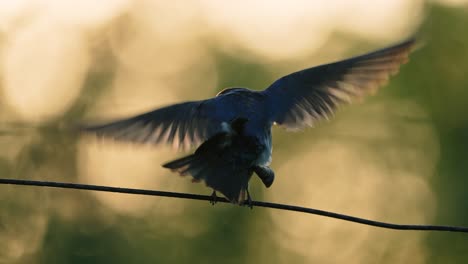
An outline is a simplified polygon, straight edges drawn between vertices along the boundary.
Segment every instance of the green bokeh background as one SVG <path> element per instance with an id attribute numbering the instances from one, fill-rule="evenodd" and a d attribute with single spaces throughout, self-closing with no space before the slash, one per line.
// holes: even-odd
<path id="1" fill-rule="evenodd" d="M 139 217 L 118 214 L 102 205 L 86 191 L 56 190 L 14 186 L 0 186 L 0 228 L 3 234 L 26 233 L 34 229 L 35 219 L 47 216 L 45 232 L 40 238 L 30 237 L 31 243 L 40 243 L 38 249 L 16 258 L 14 263 L 239 263 L 298 263 L 311 261 L 302 256 L 277 246 L 274 240 L 279 238 L 270 234 L 275 227 L 266 209 L 250 210 L 229 205 L 219 205 L 212 207 L 205 203 L 194 201 L 182 201 L 191 205 L 178 217 L 195 225 L 203 225 L 206 231 L 196 236 L 188 236 L 167 229 L 168 223 L 176 220 L 167 217 L 159 217 L 156 208 Z M 428 5 L 427 12 L 419 33 L 426 44 L 412 56 L 411 60 L 383 91 L 363 104 L 382 102 L 389 99 L 402 99 L 414 102 L 423 108 L 428 115 L 427 119 L 406 121 L 429 123 L 434 129 L 439 145 L 439 154 L 434 175 L 430 175 L 430 187 L 435 194 L 436 208 L 432 224 L 468 226 L 468 192 L 465 188 L 468 184 L 468 30 L 468 9 Z M 91 106 L 110 87 L 114 72 L 112 56 L 104 50 L 99 50 L 96 70 L 90 72 L 81 95 L 72 108 L 58 119 L 34 129 L 18 129 L 14 136 L 6 129 L 0 144 L 14 144 L 33 134 L 34 138 L 23 148 L 16 161 L 0 160 L 0 175 L 5 178 L 42 179 L 70 182 L 75 182 L 78 171 L 76 160 L 78 136 L 58 128 L 84 120 Z M 278 72 L 278 65 L 264 65 L 255 61 L 226 54 L 213 47 L 212 52 L 216 59 L 220 88 L 239 84 L 257 88 L 266 87 L 276 76 L 271 72 Z M 433 232 L 424 236 L 425 263 L 468 263 L 468 236 L 464 234 Z M 294 155 L 294 148 L 311 136 L 318 137 L 324 134 L 333 134 L 330 125 L 325 124 L 315 131 L 291 137 L 280 131 L 276 132 L 275 147 L 283 148 L 283 156 L 276 157 L 275 162 L 287 161 L 286 156 Z M 73 203 L 73 210 L 78 210 L 79 217 L 63 218 L 56 211 L 66 207 Z M 8 243 L 0 249 L 0 261 L 14 245 L 14 241 L 0 237 L 1 243 Z M 361 40 L 336 35 L 337 39 L 363 44 Z M 392 258 L 380 257 L 375 263 L 393 263 Z M 257 197 L 261 198 L 263 190 L 257 185 L 252 187 Z M 199 92 L 189 91 L 180 98 L 188 99 Z M 394 243 L 405 240 L 405 234 L 411 236 L 412 232 L 402 233 Z M 220 90 L 213 87 L 205 87 L 207 93 L 214 94 Z M 140 197 L 143 199 L 160 199 L 162 204 L 167 198 Z M 210 193 L 206 189 L 194 187 L 196 191 Z M 337 252 L 344 250 L 341 245 L 336 245 Z M 258 253 L 252 245 L 259 244 Z M 313 217 L 298 214 L 293 217 Z M 388 255 L 392 256 L 392 248 L 388 248 Z M 370 228 L 362 226 L 362 232 Z M 355 225 L 344 222 L 340 225 Z M 327 218 L 319 221 L 332 221 Z M 410 258 L 405 263 L 412 263 Z M 392 144 L 403 144 L 397 141 Z"/>

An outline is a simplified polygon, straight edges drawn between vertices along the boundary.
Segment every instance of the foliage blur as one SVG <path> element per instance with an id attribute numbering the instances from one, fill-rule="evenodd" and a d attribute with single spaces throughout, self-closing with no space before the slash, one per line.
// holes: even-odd
<path id="1" fill-rule="evenodd" d="M 113 119 L 127 116 L 179 101 L 209 98 L 225 87 L 236 86 L 263 89 L 282 75 L 304 68 L 381 48 L 397 42 L 417 32 L 424 45 L 411 56 L 410 62 L 376 95 L 359 104 L 343 107 L 331 122 L 322 122 L 315 128 L 294 135 L 274 127 L 273 167 L 278 178 L 270 189 L 264 189 L 258 179 L 252 179 L 251 188 L 254 199 L 306 206 L 395 223 L 468 225 L 466 179 L 468 148 L 468 76 L 468 9 L 465 1 L 382 0 L 378 1 L 298 1 L 288 4 L 284 1 L 224 1 L 204 0 L 187 2 L 110 0 L 106 1 L 19 0 L 0 2 L 0 177 L 83 183 L 210 194 L 204 184 L 194 184 L 161 168 L 159 164 L 184 154 L 174 152 L 168 147 L 139 146 L 98 140 L 77 135 L 72 128 L 82 122 Z M 173 199 L 0 185 L 0 263 L 312 263 L 463 263 L 468 261 L 468 237 L 462 234 L 389 231 L 315 216 L 256 208 L 252 210 L 235 206 Z"/>

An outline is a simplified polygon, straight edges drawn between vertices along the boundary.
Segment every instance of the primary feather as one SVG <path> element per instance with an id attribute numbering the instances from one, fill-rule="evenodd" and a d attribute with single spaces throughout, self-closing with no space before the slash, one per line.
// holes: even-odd
<path id="1" fill-rule="evenodd" d="M 194 154 L 167 163 L 162 166 L 184 175 L 188 174 L 192 176 L 194 181 L 203 181 L 210 187 L 222 193 L 234 203 L 241 203 L 248 192 L 248 182 L 255 171 L 266 187 L 271 186 L 275 177 L 274 172 L 268 166 L 271 161 L 271 126 L 275 123 L 292 130 L 314 125 L 317 120 L 330 117 L 339 105 L 352 102 L 374 92 L 387 81 L 389 77 L 397 72 L 401 64 L 405 63 L 415 44 L 415 39 L 410 39 L 399 44 L 360 56 L 299 71 L 280 78 L 264 91 L 258 92 L 243 88 L 231 88 L 223 90 L 216 97 L 205 100 L 179 103 L 136 116 L 100 125 L 83 126 L 82 131 L 123 141 L 147 144 L 167 143 L 177 148 L 187 148 L 200 145 Z"/>
<path id="2" fill-rule="evenodd" d="M 411 39 L 394 46 L 356 57 L 299 71 L 280 78 L 263 92 L 268 96 L 273 121 L 291 130 L 300 129 L 306 126 L 313 126 L 317 120 L 330 117 L 339 105 L 352 102 L 376 91 L 376 89 L 385 84 L 390 76 L 397 73 L 401 64 L 406 63 L 415 43 L 415 39 Z"/>

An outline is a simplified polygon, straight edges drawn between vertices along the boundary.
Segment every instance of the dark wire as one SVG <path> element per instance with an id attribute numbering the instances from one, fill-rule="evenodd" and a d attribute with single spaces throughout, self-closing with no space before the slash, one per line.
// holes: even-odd
<path id="1" fill-rule="evenodd" d="M 395 224 L 376 221 L 332 212 L 298 206 L 256 201 L 251 201 L 253 206 L 300 212 L 328 217 L 361 224 L 366 225 L 389 229 L 402 230 L 438 231 L 455 232 L 459 232 L 468 233 L 468 227 L 447 226 L 427 225 L 417 225 Z M 142 195 L 167 197 L 197 200 L 212 201 L 213 197 L 211 196 L 172 192 L 140 189 L 114 187 L 93 185 L 69 183 L 45 181 L 24 180 L 16 179 L 4 179 L 0 178 L 0 184 L 6 184 L 60 188 L 86 190 L 107 192 Z M 229 203 L 229 201 L 224 198 L 218 197 L 216 202 Z"/>

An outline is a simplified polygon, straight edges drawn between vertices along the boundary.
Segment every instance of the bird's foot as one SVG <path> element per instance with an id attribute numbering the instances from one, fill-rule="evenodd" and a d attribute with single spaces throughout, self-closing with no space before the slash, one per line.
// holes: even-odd
<path id="1" fill-rule="evenodd" d="M 252 200 L 250 194 L 248 190 L 246 190 L 247 199 L 245 200 L 244 201 L 243 205 L 245 205 L 249 207 L 251 209 L 253 209 L 253 205 Z"/>
<path id="2" fill-rule="evenodd" d="M 213 194 L 212 192 L 211 197 L 210 204 L 214 206 L 217 202 L 218 196 L 217 198 L 216 192 L 217 191 L 213 190 Z"/>

